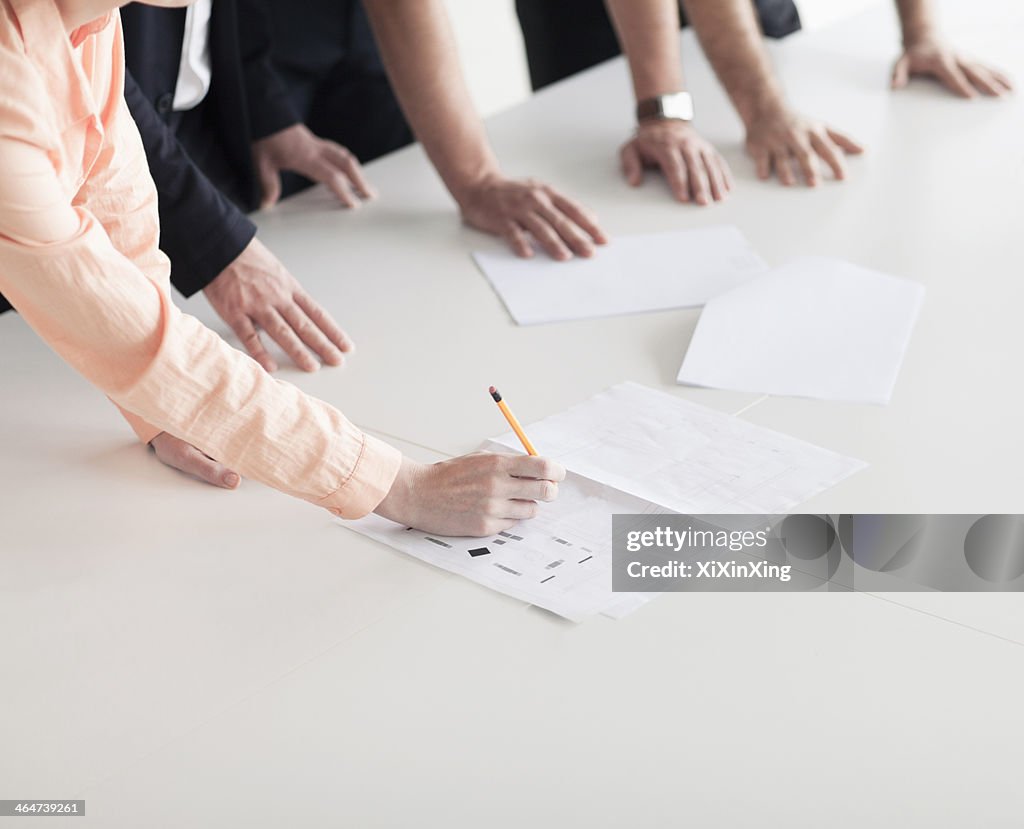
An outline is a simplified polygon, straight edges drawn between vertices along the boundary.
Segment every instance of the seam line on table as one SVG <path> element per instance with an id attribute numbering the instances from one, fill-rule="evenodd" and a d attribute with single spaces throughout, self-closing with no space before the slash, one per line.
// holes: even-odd
<path id="1" fill-rule="evenodd" d="M 418 448 L 449 458 L 455 457 L 453 454 L 413 441 L 398 435 L 377 429 L 356 424 L 362 431 L 370 433 L 377 437 L 385 438 L 404 443 L 410 446 Z"/>
<path id="2" fill-rule="evenodd" d="M 914 607 L 872 592 L 858 591 L 877 600 L 941 621 L 987 636 L 1018 646 L 1024 647 L 1024 642 L 956 620 L 948 618 L 933 612 Z"/>
<path id="3" fill-rule="evenodd" d="M 731 416 L 738 417 L 744 413 L 767 400 L 772 395 L 764 394 L 750 403 L 744 406 Z"/>

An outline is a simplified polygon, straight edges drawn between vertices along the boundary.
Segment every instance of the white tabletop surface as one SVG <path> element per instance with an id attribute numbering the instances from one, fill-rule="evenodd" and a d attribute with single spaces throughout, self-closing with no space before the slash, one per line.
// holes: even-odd
<path id="1" fill-rule="evenodd" d="M 47 350 L 17 316 L 0 319 L 0 527 L 0 798 L 85 798 L 88 816 L 74 826 L 119 827 L 667 826 L 1020 826 L 1024 612 L 1011 594 L 668 594 L 622 622 L 599 618 L 576 626 L 401 555 L 338 527 L 327 514 L 248 482 L 234 494 L 213 490 L 165 469 L 134 442 L 110 405 Z M 869 141 L 847 184 L 790 190 L 757 182 L 741 150 L 741 129 L 689 35 L 685 35 L 687 71 L 705 133 L 725 149 L 740 185 L 728 203 L 705 209 L 675 206 L 658 180 L 634 192 L 619 181 L 614 152 L 630 128 L 630 94 L 624 65 L 618 60 L 561 85 L 488 122 L 493 140 L 508 170 L 549 179 L 597 209 L 611 234 L 734 223 L 773 265 L 808 252 L 841 257 L 925 283 L 926 303 L 891 406 L 859 406 L 680 388 L 673 381 L 699 312 L 681 311 L 527 328 L 515 327 L 467 254 L 498 243 L 459 226 L 451 204 L 417 147 L 369 166 L 382 200 L 355 214 L 334 209 L 321 192 L 304 195 L 259 219 L 262 237 L 356 338 L 360 350 L 344 369 L 286 378 L 340 406 L 361 426 L 396 439 L 411 454 L 465 452 L 504 427 L 484 390 L 500 384 L 525 422 L 551 414 L 625 379 L 638 381 L 869 461 L 871 467 L 805 505 L 808 511 L 1021 512 L 1024 398 L 1017 375 L 1024 337 L 1020 219 L 1024 202 L 1024 108 L 1020 100 L 959 102 L 924 83 L 894 95 L 885 86 L 898 35 L 886 5 L 859 19 L 773 45 L 773 55 L 797 105 Z M 1024 8 L 1013 0 L 945 3 L 948 29 L 963 46 L 1024 77 Z M 200 299 L 187 308 L 224 331 Z"/>

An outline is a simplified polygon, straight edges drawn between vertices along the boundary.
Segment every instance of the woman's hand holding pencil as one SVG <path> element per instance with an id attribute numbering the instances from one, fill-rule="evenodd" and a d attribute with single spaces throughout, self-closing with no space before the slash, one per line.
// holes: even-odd
<path id="1" fill-rule="evenodd" d="M 520 455 L 477 453 L 429 465 L 416 463 L 406 458 L 389 493 L 376 509 L 377 514 L 394 521 L 428 532 L 451 536 L 490 536 L 522 520 L 536 517 L 539 502 L 555 501 L 558 494 L 558 482 L 565 479 L 565 470 L 560 464 L 540 457 Z"/>
<path id="2" fill-rule="evenodd" d="M 504 454 L 478 453 L 430 465 L 417 464 L 406 458 L 390 491 L 376 510 L 377 514 L 423 531 L 452 536 L 486 536 L 495 534 L 522 520 L 536 517 L 539 502 L 553 502 L 558 496 L 558 482 L 564 480 L 566 472 L 562 464 L 539 457 L 528 436 L 493 385 L 489 391 L 528 454 L 524 456 Z"/>

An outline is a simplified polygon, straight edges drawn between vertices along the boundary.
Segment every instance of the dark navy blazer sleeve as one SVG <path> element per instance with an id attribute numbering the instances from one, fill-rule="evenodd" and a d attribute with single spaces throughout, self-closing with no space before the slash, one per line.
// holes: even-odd
<path id="1" fill-rule="evenodd" d="M 161 234 L 159 246 L 172 262 L 171 281 L 183 295 L 190 296 L 204 288 L 240 254 L 256 234 L 256 226 L 211 183 L 191 160 L 170 129 L 159 117 L 130 74 L 125 75 L 125 99 L 140 131 L 148 162 L 158 193 Z"/>
<path id="2" fill-rule="evenodd" d="M 272 55 L 273 42 L 271 17 L 263 0 L 238 0 L 238 41 L 252 140 L 258 140 L 302 121 L 293 105 L 287 87 L 274 69 Z"/>

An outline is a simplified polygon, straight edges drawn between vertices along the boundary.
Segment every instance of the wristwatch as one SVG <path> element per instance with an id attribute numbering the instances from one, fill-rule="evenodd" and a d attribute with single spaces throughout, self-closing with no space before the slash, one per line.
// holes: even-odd
<path id="1" fill-rule="evenodd" d="M 687 92 L 679 92 L 677 93 L 657 96 L 639 101 L 636 108 L 637 122 L 664 120 L 679 120 L 687 122 L 692 121 L 694 117 L 694 106 L 692 96 Z"/>

